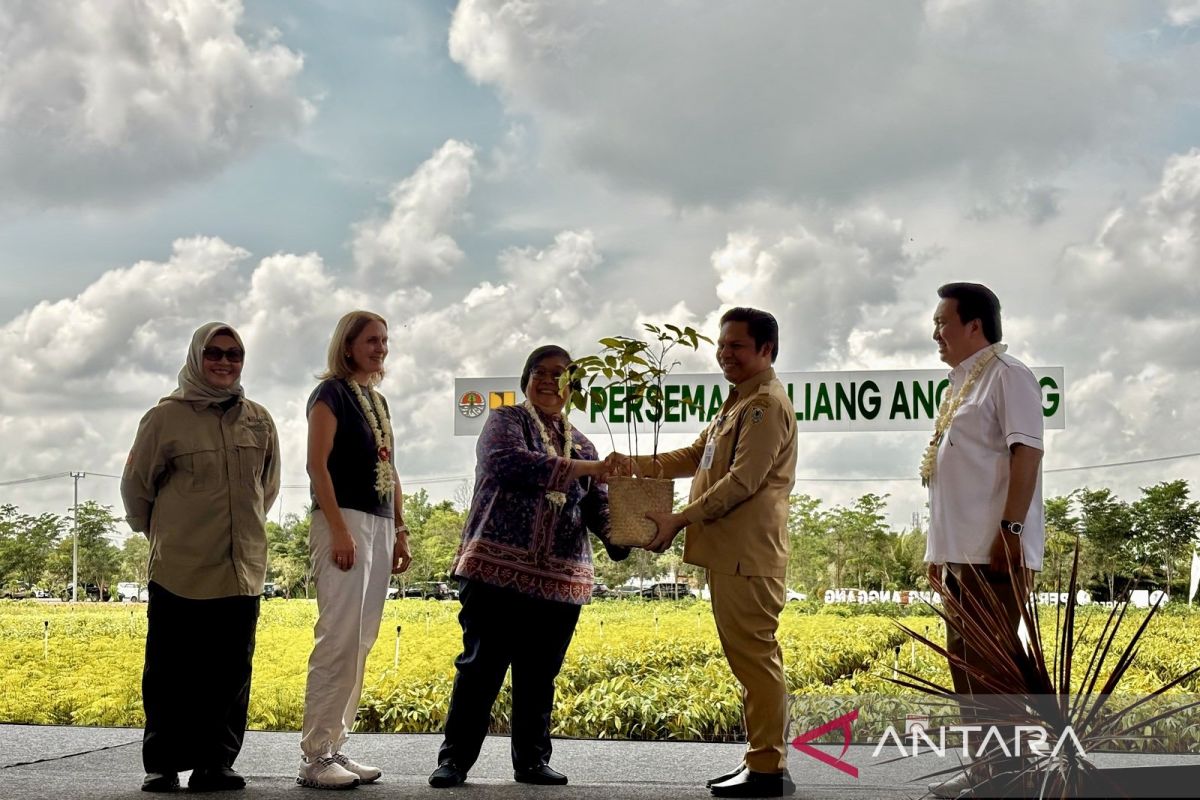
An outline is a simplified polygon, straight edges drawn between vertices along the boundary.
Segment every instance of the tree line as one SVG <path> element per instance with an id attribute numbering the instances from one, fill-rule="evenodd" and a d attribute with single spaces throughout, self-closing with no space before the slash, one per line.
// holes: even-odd
<path id="1" fill-rule="evenodd" d="M 1164 589 L 1181 597 L 1186 594 L 1190 563 L 1200 529 L 1200 501 L 1192 500 L 1186 480 L 1173 480 L 1141 488 L 1139 497 L 1129 503 L 1108 489 L 1083 488 L 1045 501 L 1047 529 L 1044 567 L 1037 582 L 1038 591 L 1058 591 L 1066 586 L 1077 545 L 1080 553 L 1079 583 L 1103 600 L 1135 587 Z M 896 529 L 886 524 L 888 494 L 866 493 L 847 505 L 828 505 L 807 494 L 791 496 L 788 521 L 791 552 L 786 579 L 788 586 L 814 596 L 828 588 L 884 589 L 925 588 L 925 533 L 920 526 Z M 14 586 L 42 586 L 58 597 L 69 593 L 73 541 L 71 515 L 25 515 L 15 505 L 0 505 L 0 584 L 11 594 Z M 466 514 L 466 497 L 432 503 L 424 489 L 406 496 L 404 506 L 414 564 L 407 574 L 392 577 L 397 587 L 412 582 L 445 580 L 457 549 Z M 117 521 L 111 507 L 89 501 L 79 506 L 79 580 L 103 589 L 121 580 L 146 584 L 147 539 L 136 534 L 117 547 Z M 310 515 L 288 514 L 281 523 L 268 522 L 269 579 L 280 593 L 290 597 L 315 597 L 308 555 Z M 702 571 L 683 563 L 682 536 L 672 549 L 660 555 L 638 549 L 624 562 L 611 562 L 597 542 L 595 556 L 597 580 L 614 587 L 636 579 L 671 576 L 703 583 Z"/>
<path id="2" fill-rule="evenodd" d="M 78 562 L 79 598 L 85 598 L 84 586 L 95 586 L 100 597 L 109 592 L 113 583 L 127 580 L 146 585 L 149 542 L 141 535 L 129 537 L 120 547 L 114 543 L 118 538 L 118 519 L 109 506 L 87 501 L 78 506 L 77 532 L 70 513 L 61 515 L 45 513 L 35 516 L 21 513 L 17 505 L 0 504 L 0 585 L 5 595 L 21 596 L 34 587 L 45 589 L 52 596 L 69 598 L 75 544 L 73 533 L 78 535 Z"/>

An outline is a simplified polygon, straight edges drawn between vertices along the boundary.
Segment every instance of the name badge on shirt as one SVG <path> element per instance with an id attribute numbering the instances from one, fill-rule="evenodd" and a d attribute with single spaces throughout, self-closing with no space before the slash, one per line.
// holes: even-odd
<path id="1" fill-rule="evenodd" d="M 721 414 L 715 420 L 704 449 L 699 467 L 701 469 L 711 469 L 713 462 L 715 453 L 716 439 L 717 434 L 725 420 L 725 415 Z"/>

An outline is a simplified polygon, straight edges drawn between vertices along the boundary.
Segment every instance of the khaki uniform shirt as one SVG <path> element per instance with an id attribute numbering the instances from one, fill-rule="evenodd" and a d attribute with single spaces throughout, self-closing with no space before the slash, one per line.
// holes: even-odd
<path id="1" fill-rule="evenodd" d="M 242 398 L 226 410 L 217 405 L 164 400 L 143 416 L 122 477 L 121 492 L 131 529 L 147 534 L 150 542 L 149 578 L 180 597 L 200 599 L 262 594 L 267 564 L 266 513 L 278 494 L 280 478 L 279 440 L 274 422 L 264 407 Z"/>
<path id="2" fill-rule="evenodd" d="M 785 577 L 789 548 L 787 529 L 789 496 L 794 483 L 797 445 L 795 412 L 786 390 L 770 368 L 735 387 L 718 416 L 691 446 L 659 455 L 656 470 L 651 457 L 638 457 L 639 466 L 648 473 L 670 478 L 694 476 L 689 503 L 682 511 L 687 521 L 684 561 L 722 574 Z M 710 441 L 714 442 L 711 467 L 702 467 L 704 452 Z"/>

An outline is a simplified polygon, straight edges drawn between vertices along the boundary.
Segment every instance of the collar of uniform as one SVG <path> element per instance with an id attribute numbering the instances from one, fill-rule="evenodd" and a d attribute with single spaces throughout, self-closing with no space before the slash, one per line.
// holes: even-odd
<path id="1" fill-rule="evenodd" d="M 241 404 L 244 398 L 240 395 L 236 395 L 221 401 L 209 400 L 210 399 L 192 401 L 190 404 L 197 413 L 203 412 L 211 408 L 215 408 L 222 414 L 232 408 Z"/>
<path id="2" fill-rule="evenodd" d="M 775 371 L 772 367 L 768 367 L 767 369 L 744 381 L 734 387 L 740 397 L 745 398 L 760 386 L 776 377 Z"/>
<path id="3" fill-rule="evenodd" d="M 986 345 L 965 359 L 947 373 L 952 383 L 956 385 L 960 384 L 975 363 L 988 349 L 991 345 Z"/>

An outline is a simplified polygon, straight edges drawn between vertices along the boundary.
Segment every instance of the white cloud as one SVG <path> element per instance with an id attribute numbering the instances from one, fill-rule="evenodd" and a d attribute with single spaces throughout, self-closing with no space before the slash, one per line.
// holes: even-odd
<path id="1" fill-rule="evenodd" d="M 1047 334 L 1083 369 L 1072 387 L 1069 409 L 1070 428 L 1063 434 L 1063 445 L 1092 459 L 1144 458 L 1196 449 L 1192 421 L 1200 417 L 1200 389 L 1195 380 L 1200 371 L 1200 353 L 1194 344 L 1200 339 L 1200 323 L 1195 314 L 1200 291 L 1200 149 L 1168 158 L 1159 185 L 1136 202 L 1111 210 L 1092 241 L 1067 248 L 1056 268 L 1055 296 L 1070 305 L 1071 313 L 1056 316 Z"/>
<path id="2" fill-rule="evenodd" d="M 538 345 L 556 343 L 573 350 L 592 343 L 604 333 L 612 318 L 632 319 L 633 305 L 594 300 L 588 282 L 588 274 L 602 259 L 590 232 L 563 231 L 547 247 L 508 248 L 499 255 L 502 283 L 485 281 L 470 289 L 460 300 L 416 316 L 402 333 L 393 332 L 392 367 L 396 391 L 405 398 L 412 416 L 402 422 L 396 437 L 414 449 L 436 457 L 447 439 L 453 411 L 453 377 L 518 374 L 527 354 Z"/>
<path id="3" fill-rule="evenodd" d="M 1200 21 L 1200 3 L 1196 0 L 1168 0 L 1167 7 L 1168 18 L 1174 26 L 1189 26 Z"/>
<path id="4" fill-rule="evenodd" d="M 845 359 L 850 336 L 863 322 L 870 306 L 895 302 L 898 289 L 912 274 L 916 260 L 907 251 L 904 224 L 873 207 L 826 218 L 814 214 L 806 225 L 799 225 L 765 244 L 761 235 L 745 231 L 730 233 L 725 246 L 712 254 L 712 263 L 716 276 L 715 290 L 720 306 L 705 323 L 708 330 L 715 330 L 720 311 L 730 306 L 754 306 L 772 311 L 781 326 L 781 363 L 809 370 L 823 364 L 839 364 Z"/>
<path id="5" fill-rule="evenodd" d="M 1200 148 L 1187 153 L 1171 157 L 1166 163 L 1160 186 L 1132 208 L 1122 207 L 1112 212 L 1092 243 L 1069 248 L 1063 261 L 1061 279 L 1065 291 L 1114 315 L 1135 319 L 1193 319 L 1200 299 Z"/>
<path id="6" fill-rule="evenodd" d="M 634 307 L 608 303 L 590 305 L 587 276 L 602 260 L 593 235 L 586 231 L 562 231 L 545 247 L 506 248 L 498 257 L 498 280 L 479 282 L 456 299 L 434 308 L 429 291 L 412 284 L 416 275 L 399 270 L 331 270 L 318 254 L 275 253 L 253 264 L 249 252 L 212 236 L 177 240 L 167 261 L 146 261 L 107 272 L 75 297 L 41 304 L 0 326 L 0 371 L 9 377 L 0 389 L 0 428 L 6 444 L 0 474 L 25 476 L 78 469 L 118 472 L 143 410 L 172 389 L 194 327 L 212 318 L 237 325 L 248 347 L 243 383 L 249 396 L 270 408 L 280 428 L 285 457 L 285 482 L 304 483 L 305 401 L 324 362 L 328 339 L 338 318 L 353 307 L 377 310 L 390 320 L 391 357 L 384 389 L 393 402 L 401 474 L 466 474 L 474 443 L 449 438 L 454 376 L 515 372 L 531 348 L 552 340 L 570 346 L 600 337 L 614 307 L 630 320 Z M 395 187 L 390 219 L 414 219 L 399 212 L 426 207 L 445 210 L 404 227 L 409 247 L 421 253 L 458 248 L 446 228 L 455 224 L 470 187 L 474 150 L 451 140 Z M 119 504 L 115 483 L 99 479 L 87 489 L 107 503 Z M 43 499 L 56 489 L 37 484 L 20 496 Z M 284 499 L 297 511 L 299 499 Z"/>
<path id="7" fill-rule="evenodd" d="M 200 319 L 225 318 L 239 303 L 238 265 L 250 255 L 246 251 L 214 238 L 200 237 L 175 241 L 171 257 L 165 262 L 143 261 L 127 268 L 110 270 L 74 298 L 41 303 L 0 327 L 0 369 L 6 377 L 4 394 L 0 396 L 0 408 L 11 405 L 14 394 L 47 407 L 69 407 L 86 397 L 89 405 L 126 401 L 144 391 L 163 370 L 179 368 L 178 352 L 169 348 L 172 341 L 182 336 L 185 343 Z"/>
<path id="8" fill-rule="evenodd" d="M 1200 156 L 1194 151 L 1168 160 L 1160 184 L 1140 201 L 1121 204 L 1058 261 L 1010 262 L 1006 254 L 979 261 L 937 251 L 953 229 L 965 238 L 1019 233 L 1028 225 L 1009 214 L 988 215 L 964 225 L 962 205 L 948 210 L 938 226 L 921 221 L 916 249 L 912 214 L 895 200 L 830 207 L 771 205 L 658 217 L 635 205 L 641 235 L 662 244 L 652 257 L 622 239 L 616 212 L 598 229 L 572 224 L 472 264 L 455 238 L 458 228 L 471 232 L 472 181 L 480 174 L 475 148 L 451 139 L 395 186 L 380 217 L 354 226 L 355 258 L 351 265 L 328 264 L 321 254 L 282 252 L 255 258 L 237 245 L 210 236 L 178 240 L 170 257 L 110 271 L 72 298 L 40 304 L 0 327 L 0 433 L 8 446 L 0 457 L 0 475 L 13 477 L 84 468 L 118 473 L 138 417 L 153 400 L 170 389 L 193 327 L 209 318 L 225 318 L 240 326 L 249 348 L 245 382 L 251 397 L 268 404 L 283 432 L 287 483 L 303 483 L 304 405 L 336 318 L 353 306 L 381 310 L 391 321 L 392 350 L 385 388 L 395 412 L 402 475 L 466 475 L 472 469 L 474 440 L 450 437 L 454 376 L 516 374 L 530 348 L 552 341 L 584 351 L 602 334 L 635 332 L 640 321 L 691 323 L 713 336 L 719 312 L 730 305 L 755 305 L 774 311 L 782 324 L 784 370 L 935 366 L 927 324 L 940 271 L 953 270 L 1010 282 L 1003 292 L 1009 338 L 1029 362 L 1068 367 L 1068 431 L 1052 435 L 1048 464 L 1065 465 L 1178 452 L 1198 414 L 1194 309 Z M 924 435 L 848 436 L 825 434 L 802 440 L 803 475 L 911 475 Z M 839 502 L 865 491 L 893 491 L 896 520 L 921 507 L 921 490 L 912 484 L 801 484 L 798 488 Z M 60 511 L 61 488 L 45 487 L 22 496 Z M 635 271 L 611 280 L 631 264 L 666 272 L 649 290 Z M 98 480 L 84 485 L 87 494 L 116 504 L 115 487 Z M 431 281 L 453 270 L 459 287 L 434 299 Z M 1091 480 L 1091 474 L 1071 473 L 1047 485 L 1058 492 Z M 711 371 L 712 349 L 685 359 L 685 370 Z M 1153 471 L 1139 471 L 1117 488 L 1130 498 Z M 1055 217 L 1029 234 L 1048 238 L 1063 221 Z M 302 491 L 284 495 L 288 511 L 300 510 Z M 1060 200 L 1070 215 L 1071 189 L 1067 185 Z M 1172 463 L 1170 475 L 1193 474 Z M 709 259 L 677 256 L 699 250 Z"/>
<path id="9" fill-rule="evenodd" d="M 42 0 L 6 5 L 0 12 L 0 143 L 0 181 L 6 186 L 0 204 L 30 207 L 142 201 L 178 183 L 212 174 L 265 142 L 296 132 L 314 112 L 310 103 L 297 95 L 295 84 L 303 58 L 267 35 L 262 41 L 248 42 L 239 30 L 243 12 L 240 0 Z"/>
<path id="10" fill-rule="evenodd" d="M 1181 91 L 1151 59 L 1137 60 L 1135 48 L 1113 46 L 1155 22 L 1120 2 L 1043 3 L 984 0 L 898 4 L 843 0 L 817 3 L 647 3 L 625 0 L 594 4 L 525 0 L 462 0 L 455 10 L 449 37 L 450 54 L 475 81 L 495 87 L 511 111 L 537 120 L 545 142 L 571 162 L 625 186 L 654 191 L 684 204 L 729 203 L 757 195 L 785 198 L 844 198 L 919 177 L 964 173 L 985 184 L 1049 172 L 1092 148 L 1105 146 L 1136 131 L 1154 131 L 1157 119 L 1145 100 Z"/>
<path id="11" fill-rule="evenodd" d="M 421 275 L 447 273 L 463 261 L 463 253 L 449 232 L 463 213 L 463 205 L 471 190 L 471 174 L 477 167 L 476 151 L 473 146 L 451 139 L 446 142 L 410 176 L 395 186 L 390 195 L 391 213 L 386 217 L 356 224 L 353 245 L 354 260 L 363 274 L 372 279 L 394 279 L 405 283 Z"/>
<path id="12" fill-rule="evenodd" d="M 967 215 L 969 219 L 980 221 L 991 219 L 1005 214 L 1018 216 L 1034 226 L 1043 224 L 1059 214 L 1062 190 L 1054 186 L 1028 184 L 1014 186 L 994 196 L 977 201 Z"/>

